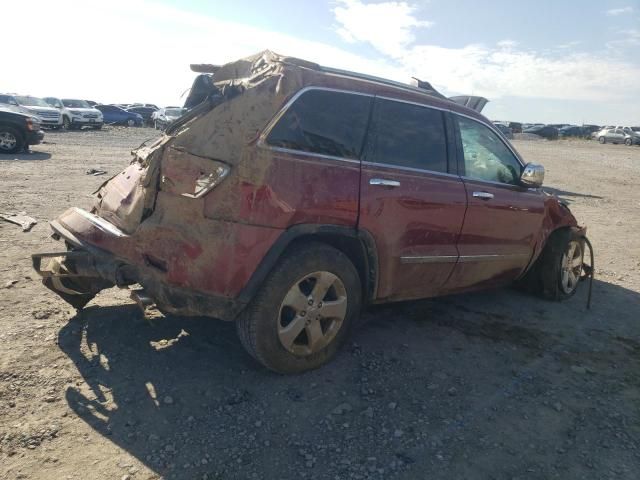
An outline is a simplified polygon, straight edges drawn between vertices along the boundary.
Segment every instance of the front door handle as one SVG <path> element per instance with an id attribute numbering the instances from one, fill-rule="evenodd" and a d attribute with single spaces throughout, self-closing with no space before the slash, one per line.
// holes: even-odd
<path id="1" fill-rule="evenodd" d="M 377 178 L 373 178 L 369 180 L 369 184 L 372 185 L 380 186 L 395 187 L 393 188 L 398 187 L 401 185 L 399 181 L 384 179 Z"/>
<path id="2" fill-rule="evenodd" d="M 474 198 L 479 198 L 485 200 L 493 199 L 494 197 L 495 196 L 491 193 L 482 191 L 477 191 L 472 194 Z"/>

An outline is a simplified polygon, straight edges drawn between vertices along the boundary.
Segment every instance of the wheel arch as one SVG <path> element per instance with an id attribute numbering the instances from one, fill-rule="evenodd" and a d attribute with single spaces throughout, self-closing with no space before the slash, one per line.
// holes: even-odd
<path id="1" fill-rule="evenodd" d="M 238 300 L 244 304 L 248 304 L 253 298 L 269 274 L 278 262 L 290 248 L 311 241 L 321 242 L 329 245 L 337 249 L 346 255 L 354 265 L 359 274 L 362 285 L 363 298 L 364 304 L 375 298 L 377 286 L 378 263 L 377 252 L 374 239 L 369 232 L 351 227 L 331 225 L 301 224 L 290 227 L 282 234 L 266 254 L 239 295 Z"/>

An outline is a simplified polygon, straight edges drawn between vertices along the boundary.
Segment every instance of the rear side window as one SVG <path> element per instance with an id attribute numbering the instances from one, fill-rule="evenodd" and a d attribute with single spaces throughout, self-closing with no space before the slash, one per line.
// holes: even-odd
<path id="1" fill-rule="evenodd" d="M 373 116 L 374 120 L 371 162 L 380 163 L 440 172 L 447 172 L 447 155 L 446 140 L 443 111 L 406 103 L 382 99 L 376 99 Z"/>
<path id="2" fill-rule="evenodd" d="M 360 156 L 373 97 L 363 95 L 321 90 L 309 90 L 301 95 L 287 110 L 270 132 L 265 142 L 272 146 L 356 160 Z"/>

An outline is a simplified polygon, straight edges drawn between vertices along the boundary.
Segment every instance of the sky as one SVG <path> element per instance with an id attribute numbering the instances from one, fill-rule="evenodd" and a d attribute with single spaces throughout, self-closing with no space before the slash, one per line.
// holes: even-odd
<path id="1" fill-rule="evenodd" d="M 430 82 L 445 95 L 470 94 L 486 96 L 490 101 L 483 113 L 494 120 L 554 123 L 640 125 L 640 0 L 539 0 L 535 2 L 451 0 L 368 1 L 364 0 L 169 0 L 161 1 L 139 0 L 79 1 L 63 0 L 10 0 L 4 5 L 0 39 L 3 45 L 20 45 L 7 55 L 0 71 L 0 92 L 88 99 L 103 103 L 153 103 L 164 106 L 182 104 L 195 75 L 189 68 L 189 63 L 225 63 L 267 49 L 331 66 L 407 82 L 414 76 Z"/>

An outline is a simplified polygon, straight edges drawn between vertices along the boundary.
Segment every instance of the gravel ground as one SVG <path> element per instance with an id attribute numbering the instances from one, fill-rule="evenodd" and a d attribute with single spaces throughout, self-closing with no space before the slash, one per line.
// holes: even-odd
<path id="1" fill-rule="evenodd" d="M 588 141 L 514 142 L 527 160 L 545 164 L 548 186 L 568 201 L 581 222 L 588 224 L 597 264 L 593 309 L 586 311 L 586 287 L 566 303 L 549 303 L 510 289 L 377 307 L 366 312 L 368 322 L 331 364 L 308 374 L 285 377 L 269 373 L 254 363 L 242 349 L 232 325 L 203 318 L 161 317 L 150 323 L 142 319 L 124 290 L 105 291 L 79 315 L 43 288 L 30 268 L 29 253 L 60 248 L 50 237 L 47 221 L 71 205 L 89 207 L 92 193 L 107 177 L 85 175 L 91 167 L 117 173 L 129 159 L 128 151 L 156 133 L 150 129 L 107 128 L 97 132 L 47 132 L 45 144 L 37 146 L 31 154 L 0 157 L 0 212 L 24 211 L 40 222 L 29 232 L 0 221 L 0 478 L 7 479 L 417 479 L 486 478 L 497 479 L 640 479 L 640 305 L 640 148 L 597 144 Z"/>

